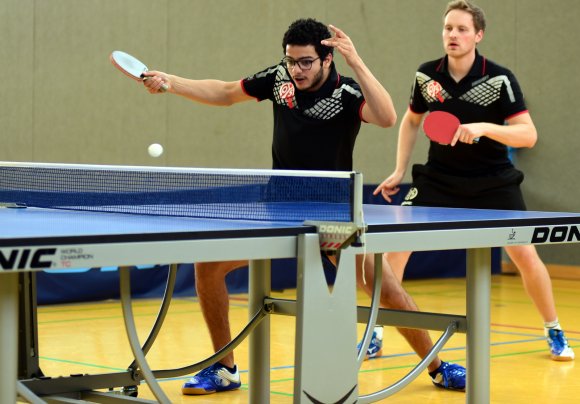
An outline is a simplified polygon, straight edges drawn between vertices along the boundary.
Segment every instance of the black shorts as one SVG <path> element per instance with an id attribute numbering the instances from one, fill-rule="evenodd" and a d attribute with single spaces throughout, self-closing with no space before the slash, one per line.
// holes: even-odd
<path id="1" fill-rule="evenodd" d="M 524 178 L 524 173 L 514 168 L 508 168 L 498 172 L 493 175 L 476 177 L 461 177 L 445 174 L 424 165 L 414 165 L 412 171 L 413 183 L 402 204 L 406 206 L 418 206 L 509 210 L 527 210 L 521 191 L 520 186 Z"/>

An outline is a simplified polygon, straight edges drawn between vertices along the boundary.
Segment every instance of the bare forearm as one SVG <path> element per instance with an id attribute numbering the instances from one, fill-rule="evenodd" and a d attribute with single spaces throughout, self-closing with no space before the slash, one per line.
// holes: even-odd
<path id="1" fill-rule="evenodd" d="M 243 93 L 240 88 L 238 92 L 236 88 L 240 86 L 239 82 L 228 82 L 210 79 L 204 80 L 195 80 L 187 79 L 177 76 L 170 75 L 169 79 L 171 86 L 169 91 L 173 93 L 187 98 L 193 101 L 216 106 L 227 106 L 243 100 L 238 94 Z"/>
<path id="2" fill-rule="evenodd" d="M 535 145 L 537 138 L 537 134 L 534 126 L 524 123 L 509 125 L 499 125 L 488 123 L 484 123 L 483 130 L 485 136 L 507 146 L 520 148 L 523 147 L 532 147 Z"/>
<path id="3" fill-rule="evenodd" d="M 360 58 L 356 63 L 351 66 L 365 98 L 368 109 L 367 116 L 363 117 L 369 122 L 374 123 L 382 127 L 391 127 L 396 123 L 397 115 L 390 95 L 388 92 L 376 78 L 364 63 Z"/>
<path id="4" fill-rule="evenodd" d="M 404 175 L 408 167 L 416 141 L 419 128 L 420 116 L 416 119 L 411 119 L 406 115 L 403 119 L 400 126 L 399 131 L 397 151 L 396 168 L 395 170 L 402 175 Z"/>
<path id="5" fill-rule="evenodd" d="M 500 125 L 484 122 L 465 124 L 460 125 L 455 136 L 459 141 L 471 143 L 474 139 L 479 138 L 484 136 L 510 147 L 526 147 L 530 148 L 534 146 L 537 140 L 537 132 L 534 124 L 528 112 L 524 112 L 507 120 L 507 125 Z"/>

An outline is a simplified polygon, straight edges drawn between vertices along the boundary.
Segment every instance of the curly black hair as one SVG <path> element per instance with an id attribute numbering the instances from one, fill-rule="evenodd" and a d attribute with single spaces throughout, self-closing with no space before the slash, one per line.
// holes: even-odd
<path id="1" fill-rule="evenodd" d="M 321 44 L 320 42 L 324 39 L 330 38 L 332 36 L 327 26 L 316 20 L 311 18 L 305 19 L 298 19 L 291 24 L 284 35 L 282 43 L 283 51 L 285 53 L 287 45 L 295 45 L 302 46 L 313 45 L 319 57 L 323 59 L 329 54 L 333 54 L 333 48 Z"/>

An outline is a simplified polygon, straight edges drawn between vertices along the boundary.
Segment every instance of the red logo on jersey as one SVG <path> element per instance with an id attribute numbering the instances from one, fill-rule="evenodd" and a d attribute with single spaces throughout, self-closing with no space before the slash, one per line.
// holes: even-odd
<path id="1" fill-rule="evenodd" d="M 294 107 L 293 102 L 293 98 L 295 94 L 295 89 L 293 83 L 287 82 L 282 85 L 279 90 L 279 94 L 280 98 L 285 100 L 287 102 L 288 106 L 288 107 L 292 109 Z"/>
<path id="2" fill-rule="evenodd" d="M 440 83 L 436 81 L 430 81 L 427 87 L 427 92 L 431 97 L 436 98 L 442 103 L 444 102 L 444 98 L 442 96 L 442 87 Z"/>

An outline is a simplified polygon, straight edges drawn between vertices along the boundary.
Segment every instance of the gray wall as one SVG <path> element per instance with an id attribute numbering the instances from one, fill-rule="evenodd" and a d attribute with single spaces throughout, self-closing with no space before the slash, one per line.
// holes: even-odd
<path id="1" fill-rule="evenodd" d="M 210 167 L 270 168 L 271 108 L 268 102 L 258 104 L 251 102 L 223 109 L 194 104 L 184 99 L 166 95 L 152 96 L 114 69 L 107 58 L 113 49 L 125 50 L 144 60 L 152 68 L 192 78 L 240 79 L 278 61 L 282 57 L 281 38 L 289 23 L 298 17 L 311 16 L 344 29 L 351 36 L 361 56 L 392 95 L 400 117 L 405 112 L 415 68 L 423 61 L 441 56 L 441 15 L 447 0 L 327 0 L 323 1 L 225 0 L 1 0 L 0 5 L 0 72 L 2 79 L 0 103 L 1 160 L 49 162 Z M 528 175 L 523 187 L 530 210 L 580 211 L 577 165 L 579 121 L 573 117 L 580 108 L 580 76 L 575 69 L 580 63 L 576 43 L 580 4 L 577 0 L 479 0 L 488 17 L 488 29 L 480 49 L 487 57 L 511 68 L 519 78 L 540 136 L 535 149 L 517 151 L 517 164 Z M 364 125 L 356 145 L 355 167 L 364 173 L 366 183 L 377 183 L 394 169 L 397 129 L 381 129 Z M 557 246 L 541 250 L 547 262 L 579 265 L 580 249 L 575 246 Z M 166 151 L 161 158 L 153 159 L 145 151 L 152 141 L 164 144 Z M 415 151 L 414 162 L 423 162 L 426 156 L 427 140 L 422 140 Z M 339 60 L 339 71 L 350 76 L 348 68 Z"/>

